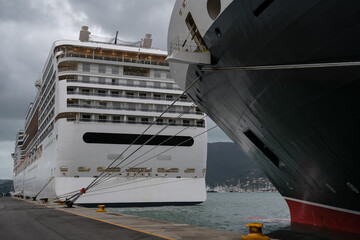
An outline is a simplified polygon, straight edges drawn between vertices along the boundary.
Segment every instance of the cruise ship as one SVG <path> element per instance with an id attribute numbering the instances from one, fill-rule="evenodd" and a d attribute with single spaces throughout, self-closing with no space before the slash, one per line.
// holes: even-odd
<path id="1" fill-rule="evenodd" d="M 41 75 L 41 79 L 34 82 L 38 90 L 35 99 L 30 105 L 26 114 L 24 130 L 18 130 L 13 156 L 14 161 L 14 194 L 25 198 L 65 200 L 85 187 L 86 191 L 74 204 L 92 205 L 102 203 L 109 205 L 143 205 L 194 204 L 203 202 L 206 198 L 205 174 L 206 166 L 207 142 L 205 116 L 172 80 L 166 60 L 167 52 L 151 47 L 152 43 L 151 35 L 147 34 L 141 41 L 133 43 L 121 41 L 116 38 L 109 40 L 90 34 L 88 27 L 82 26 L 78 41 L 70 40 L 55 41 L 52 46 Z M 86 188 L 97 179 L 97 184 L 88 189 Z"/>
<path id="2" fill-rule="evenodd" d="M 359 78 L 360 40 L 360 1 L 312 0 L 307 1 L 285 0 L 177 0 L 171 17 L 168 36 L 168 48 L 171 73 L 176 83 L 183 89 L 193 85 L 188 93 L 201 110 L 205 112 L 235 142 L 260 166 L 285 199 L 289 207 L 292 222 L 314 226 L 318 228 L 360 233 L 359 223 L 360 219 L 360 163 L 358 146 L 360 110 L 359 103 L 360 82 Z"/>

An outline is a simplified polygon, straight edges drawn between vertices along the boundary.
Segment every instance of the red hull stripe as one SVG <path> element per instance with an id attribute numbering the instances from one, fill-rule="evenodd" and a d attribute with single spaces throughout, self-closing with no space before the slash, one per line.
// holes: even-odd
<path id="1" fill-rule="evenodd" d="M 360 229 L 359 225 L 360 221 L 360 212 L 344 209 L 329 206 L 310 202 L 289 198 L 284 197 L 290 209 L 291 221 L 297 223 L 312 225 L 318 227 L 322 227 L 336 230 L 356 233 L 360 234 Z"/>

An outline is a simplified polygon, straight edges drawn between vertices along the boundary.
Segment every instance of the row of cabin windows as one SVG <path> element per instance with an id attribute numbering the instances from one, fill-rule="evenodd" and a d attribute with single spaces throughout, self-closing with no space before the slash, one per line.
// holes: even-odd
<path id="1" fill-rule="evenodd" d="M 155 104 L 128 103 L 124 102 L 114 102 L 104 101 L 73 99 L 67 99 L 67 103 L 68 107 L 79 105 L 81 105 L 85 107 L 98 106 L 102 108 L 125 109 L 135 111 L 137 110 L 142 111 L 152 111 L 154 110 L 158 112 L 164 111 L 168 106 L 167 105 Z M 168 111 L 168 112 L 173 113 L 178 113 L 182 112 L 191 114 L 192 113 L 199 113 L 201 112 L 199 108 L 198 107 L 186 106 L 172 106 Z"/>
<path id="2" fill-rule="evenodd" d="M 89 106 L 99 106 L 103 108 L 112 107 L 115 109 L 120 109 L 137 110 L 144 111 L 155 110 L 158 112 L 165 110 L 167 107 L 167 105 L 155 104 L 147 104 L 135 103 L 115 102 L 105 101 L 87 100 L 71 99 L 67 99 L 67 104 L 69 107 L 77 105 Z M 173 106 L 167 111 L 172 112 L 178 112 L 183 111 L 189 113 L 200 112 L 200 109 L 196 107 L 188 106 Z"/>
<path id="3" fill-rule="evenodd" d="M 150 69 L 147 68 L 137 67 L 124 66 L 123 69 L 123 74 L 126 75 L 145 76 L 150 76 Z M 83 72 L 90 72 L 90 63 L 82 63 L 82 68 Z M 98 67 L 98 72 L 101 73 L 106 73 L 107 67 L 106 65 L 99 64 Z M 119 74 L 121 69 L 117 66 L 108 66 L 111 67 L 111 73 L 114 74 Z M 162 71 L 158 70 L 154 70 L 154 78 L 161 78 Z M 171 79 L 171 75 L 170 71 L 166 71 L 165 73 L 167 79 Z"/>
<path id="4" fill-rule="evenodd" d="M 149 87 L 159 88 L 174 89 L 174 84 L 172 83 L 165 83 L 165 86 L 161 86 L 163 85 L 159 82 L 153 82 L 141 81 L 140 80 L 138 84 L 135 84 L 133 80 L 127 79 L 126 82 L 126 85 L 129 86 Z M 98 77 L 96 81 L 100 84 L 105 84 L 109 83 L 106 78 L 102 77 Z M 82 76 L 82 82 L 89 83 L 90 83 L 90 78 L 90 76 Z M 119 85 L 120 83 L 119 79 L 111 79 L 111 85 Z M 125 84 L 125 83 L 121 84 L 121 85 Z M 95 82 L 93 81 L 91 81 L 91 82 Z"/>
<path id="5" fill-rule="evenodd" d="M 170 119 L 166 119 L 160 118 L 162 119 L 157 119 L 156 122 L 161 124 L 170 123 L 170 124 L 181 123 L 185 126 L 190 126 L 193 122 L 194 124 L 195 121 L 198 126 L 203 126 L 204 124 L 204 120 L 200 119 L 201 120 L 194 120 L 184 119 L 180 120 Z M 105 122 L 109 121 L 116 122 L 120 122 L 125 120 L 124 116 L 118 116 L 98 115 L 93 115 L 94 119 L 98 119 L 100 123 L 101 122 Z M 128 123 L 129 122 L 134 122 L 149 123 L 155 120 L 151 117 L 141 117 L 129 116 L 126 118 Z M 88 114 L 82 114 L 81 116 L 81 120 L 84 121 L 91 121 L 92 117 L 92 115 Z"/>
<path id="6" fill-rule="evenodd" d="M 144 175 L 144 173 L 148 173 L 150 175 L 152 171 L 152 168 L 149 168 L 142 167 L 138 168 L 130 168 L 126 169 L 127 175 L 129 177 L 129 173 L 138 174 Z M 177 173 L 179 172 L 179 168 L 157 168 L 157 172 L 160 173 Z M 107 168 L 105 167 L 97 167 L 97 172 L 109 171 L 112 172 L 120 172 L 122 168 L 118 167 Z M 82 166 L 77 168 L 78 172 L 88 172 L 92 169 L 90 167 L 86 167 Z M 186 168 L 185 170 L 184 168 L 184 173 L 193 173 L 195 172 L 195 168 Z M 64 173 L 68 172 L 68 167 L 61 166 L 60 169 L 61 172 Z M 205 173 L 205 169 L 203 169 L 202 172 Z M 156 177 L 159 174 L 155 174 Z M 120 176 L 123 174 L 119 174 Z"/>
<path id="7" fill-rule="evenodd" d="M 80 89 L 79 89 L 81 93 L 86 95 L 90 95 L 90 93 L 95 95 L 106 96 L 106 95 L 115 96 L 120 95 L 120 91 L 109 90 L 105 89 L 90 89 L 82 88 Z M 124 91 L 126 97 L 133 97 L 146 98 L 151 96 L 151 93 L 149 93 L 139 92 L 138 94 L 133 92 Z M 174 95 L 166 94 L 153 93 L 153 98 L 158 99 L 164 99 L 171 100 L 175 98 L 175 96 Z M 73 93 L 75 92 L 75 88 L 73 87 L 68 87 L 67 90 L 68 93 Z M 185 96 L 181 96 L 181 100 L 187 100 L 187 96 L 183 95 Z"/>

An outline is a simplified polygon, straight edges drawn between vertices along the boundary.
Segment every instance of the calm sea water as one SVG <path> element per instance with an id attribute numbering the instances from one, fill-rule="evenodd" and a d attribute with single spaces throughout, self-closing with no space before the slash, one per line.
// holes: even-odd
<path id="1" fill-rule="evenodd" d="M 273 231 L 281 229 L 290 229 L 290 214 L 286 203 L 279 193 L 208 193 L 206 201 L 202 204 L 191 206 L 175 206 L 153 207 L 129 208 L 107 208 L 108 211 L 140 216 L 178 223 L 193 225 L 211 228 L 236 232 L 247 234 L 249 230 L 244 226 L 251 222 L 258 222 L 264 224 L 263 232 L 267 234 Z"/>

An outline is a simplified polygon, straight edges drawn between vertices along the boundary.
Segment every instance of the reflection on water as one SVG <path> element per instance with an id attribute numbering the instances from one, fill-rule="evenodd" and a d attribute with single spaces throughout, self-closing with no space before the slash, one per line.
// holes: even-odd
<path id="1" fill-rule="evenodd" d="M 266 234 L 276 230 L 283 229 L 287 230 L 290 229 L 290 214 L 286 203 L 279 193 L 208 193 L 206 201 L 202 204 L 191 206 L 175 206 L 153 207 L 129 208 L 109 208 L 106 210 L 114 212 L 134 215 L 167 221 L 178 223 L 193 225 L 248 234 L 248 230 L 245 225 L 251 222 L 258 222 L 264 224 L 263 232 Z"/>

